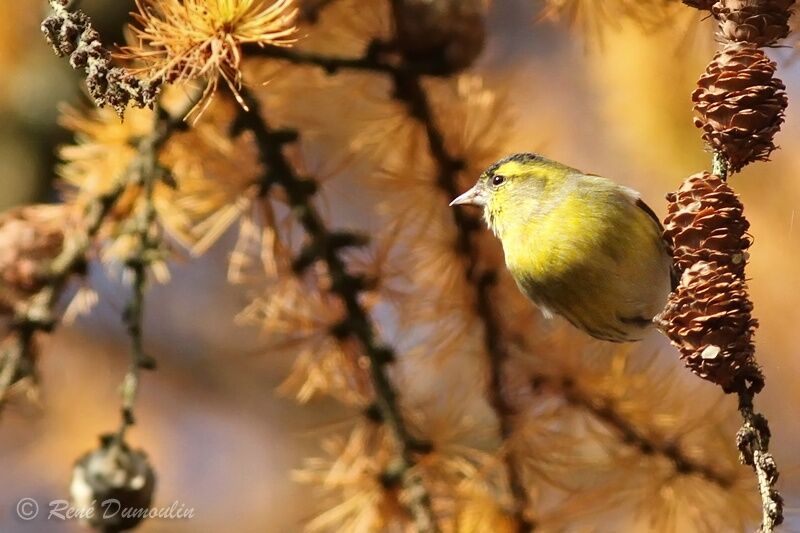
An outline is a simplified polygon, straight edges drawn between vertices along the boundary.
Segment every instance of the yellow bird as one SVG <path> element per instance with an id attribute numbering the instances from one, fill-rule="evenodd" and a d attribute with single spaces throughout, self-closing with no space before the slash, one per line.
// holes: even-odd
<path id="1" fill-rule="evenodd" d="M 662 236 L 662 228 L 657 216 L 641 199 L 638 192 L 596 175 L 590 175 L 533 153 L 521 153 L 504 158 L 487 169 L 472 188 L 452 201 L 451 205 L 474 205 L 483 207 L 485 219 L 489 227 L 502 242 L 507 267 L 523 292 L 540 307 L 546 316 L 558 314 L 593 337 L 616 342 L 641 340 L 651 326 L 653 317 L 663 309 L 672 286 L 672 259 Z"/>

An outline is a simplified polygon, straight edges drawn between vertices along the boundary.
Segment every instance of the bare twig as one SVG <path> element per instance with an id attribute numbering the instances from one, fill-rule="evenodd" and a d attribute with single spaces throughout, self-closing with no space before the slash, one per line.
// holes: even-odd
<path id="1" fill-rule="evenodd" d="M 399 450 L 396 464 L 383 476 L 383 482 L 389 486 L 403 485 L 408 497 L 407 505 L 419 532 L 432 532 L 438 529 L 431 506 L 430 497 L 421 477 L 416 470 L 417 456 L 430 451 L 430 444 L 418 440 L 410 433 L 400 410 L 398 394 L 388 375 L 388 366 L 394 361 L 394 350 L 380 341 L 371 317 L 360 301 L 360 295 L 367 286 L 367 280 L 349 272 L 340 254 L 342 248 L 363 244 L 364 240 L 357 235 L 328 230 L 312 201 L 316 191 L 316 183 L 309 178 L 298 176 L 283 151 L 283 145 L 295 141 L 298 136 L 292 132 L 273 130 L 264 118 L 259 101 L 244 88 L 240 93 L 250 111 L 241 110 L 236 127 L 252 131 L 256 139 L 263 163 L 267 171 L 262 183 L 263 192 L 278 184 L 285 190 L 290 208 L 308 235 L 309 241 L 295 262 L 294 267 L 299 273 L 317 260 L 325 264 L 332 280 L 330 291 L 342 300 L 347 316 L 336 328 L 334 334 L 340 337 L 349 336 L 357 339 L 369 359 L 369 369 L 380 419 L 391 430 Z"/>
<path id="2" fill-rule="evenodd" d="M 346 57 L 305 51 L 294 48 L 289 48 L 273 46 L 261 46 L 254 44 L 245 44 L 242 51 L 250 57 L 260 57 L 285 61 L 297 65 L 315 66 L 323 69 L 330 75 L 342 70 L 364 71 L 374 73 L 384 73 L 393 75 L 404 74 L 422 76 L 443 77 L 449 72 L 449 67 L 443 64 L 441 59 L 408 59 L 397 52 L 391 44 L 378 40 L 374 40 L 361 57 Z"/>
<path id="3" fill-rule="evenodd" d="M 719 152 L 715 152 L 713 157 L 712 164 L 712 173 L 717 176 L 718 176 L 724 180 L 726 180 L 728 176 L 728 163 L 724 156 Z"/>
<path id="4" fill-rule="evenodd" d="M 161 242 L 157 232 L 155 207 L 153 201 L 153 195 L 155 184 L 163 174 L 158 162 L 158 150 L 150 150 L 142 154 L 137 183 L 143 188 L 141 210 L 135 219 L 131 233 L 137 241 L 136 247 L 126 262 L 126 267 L 132 276 L 131 298 L 124 312 L 123 317 L 131 343 L 130 352 L 131 358 L 128 371 L 125 376 L 122 387 L 122 422 L 117 436 L 119 443 L 123 442 L 126 429 L 135 423 L 134 407 L 139 385 L 140 369 L 155 369 L 155 361 L 144 352 L 142 328 L 144 306 L 144 298 L 147 282 L 147 271 L 151 264 L 158 259 Z M 158 129 L 168 115 L 159 107 L 155 119 L 154 129 Z M 193 106 L 196 102 L 199 97 L 191 100 Z"/>
<path id="5" fill-rule="evenodd" d="M 292 48 L 272 46 L 261 46 L 249 44 L 245 44 L 242 51 L 250 57 L 261 57 L 285 61 L 297 65 L 307 65 L 322 68 L 329 74 L 334 74 L 341 70 L 349 70 L 395 74 L 401 71 L 402 67 L 393 63 L 381 53 L 381 46 L 372 45 L 362 57 L 343 57 L 332 55 L 309 52 Z"/>
<path id="6" fill-rule="evenodd" d="M 775 487 L 779 477 L 779 470 L 773 457 L 769 452 L 769 443 L 771 435 L 767 419 L 762 415 L 754 411 L 753 402 L 755 394 L 751 389 L 743 387 L 738 393 L 738 408 L 743 420 L 743 424 L 737 434 L 736 440 L 740 455 L 740 460 L 742 464 L 751 466 L 756 474 L 758 487 L 762 506 L 762 518 L 760 531 L 764 533 L 772 533 L 783 521 L 783 498 Z M 712 161 L 712 172 L 723 179 L 728 179 L 728 162 L 720 152 L 715 152 Z"/>
<path id="7" fill-rule="evenodd" d="M 769 452 L 769 443 L 771 435 L 767 419 L 762 415 L 754 411 L 753 402 L 753 393 L 749 391 L 740 391 L 738 395 L 739 403 L 739 411 L 744 421 L 743 425 L 736 435 L 737 446 L 740 452 L 740 460 L 743 464 L 750 465 L 756 474 L 762 505 L 762 522 L 760 528 L 761 533 L 772 533 L 783 521 L 783 498 L 775 487 L 779 477 L 779 471 L 773 457 Z"/>

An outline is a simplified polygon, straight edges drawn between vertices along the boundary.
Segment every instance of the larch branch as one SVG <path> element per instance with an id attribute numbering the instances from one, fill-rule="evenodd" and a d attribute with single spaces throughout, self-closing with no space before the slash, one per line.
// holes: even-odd
<path id="1" fill-rule="evenodd" d="M 559 396 L 569 405 L 587 413 L 611 430 L 622 443 L 632 447 L 645 456 L 659 456 L 669 461 L 673 466 L 677 474 L 697 476 L 724 489 L 730 488 L 735 481 L 732 473 L 723 472 L 710 464 L 691 457 L 685 452 L 679 440 L 660 437 L 657 432 L 627 418 L 618 408 L 613 400 L 582 388 L 575 380 L 567 376 L 556 376 L 538 372 L 531 379 L 531 386 L 534 392 L 550 392 Z"/>
<path id="2" fill-rule="evenodd" d="M 457 234 L 455 246 L 465 265 L 464 276 L 466 283 L 474 289 L 474 311 L 481 321 L 484 329 L 484 348 L 488 358 L 489 374 L 487 395 L 498 421 L 500 436 L 503 442 L 510 442 L 514 432 L 514 412 L 503 393 L 503 367 L 508 358 L 499 317 L 492 298 L 491 292 L 498 275 L 497 271 L 479 266 L 477 247 L 474 242 L 475 234 L 481 222 L 457 206 L 452 212 Z M 444 137 L 433 114 L 427 94 L 422 86 L 420 75 L 408 70 L 402 69 L 394 73 L 395 97 L 406 104 L 410 115 L 423 125 L 427 136 L 430 152 L 438 168 L 436 183 L 446 198 L 454 198 L 459 194 L 458 175 L 463 166 L 463 162 L 449 153 L 445 145 Z M 524 483 L 520 461 L 513 451 L 507 450 L 503 456 L 508 484 L 515 504 L 514 515 L 518 532 L 532 531 L 535 527 L 534 521 L 527 516 L 531 511 L 528 491 Z"/>
<path id="3" fill-rule="evenodd" d="M 137 155 L 125 171 L 116 178 L 111 188 L 93 199 L 86 207 L 81 219 L 82 227 L 67 237 L 61 252 L 41 274 L 47 283 L 41 290 L 30 298 L 17 314 L 12 325 L 13 340 L 0 357 L 2 365 L 0 372 L 0 408 L 5 402 L 10 386 L 21 377 L 20 372 L 27 364 L 31 373 L 34 365 L 30 358 L 35 335 L 39 331 L 50 331 L 56 326 L 55 308 L 59 298 L 71 277 L 84 273 L 91 247 L 106 218 L 129 186 L 139 180 L 143 165 L 156 154 L 171 135 L 185 126 L 182 112 L 174 116 L 160 113 L 153 131 L 139 142 Z"/>
<path id="4" fill-rule="evenodd" d="M 375 42 L 362 58 L 344 58 L 275 47 L 253 48 L 247 50 L 255 55 L 286 61 L 296 65 L 310 65 L 322 68 L 329 74 L 334 74 L 342 69 L 388 74 L 393 79 L 395 86 L 395 97 L 406 104 L 410 115 L 425 128 L 431 154 L 438 167 L 436 183 L 446 197 L 453 198 L 458 194 L 457 176 L 464 163 L 451 155 L 446 149 L 443 135 L 435 121 L 427 95 L 421 83 L 421 75 L 430 70 L 422 66 L 393 62 L 384 53 L 385 47 Z M 454 223 L 458 231 L 456 245 L 459 254 L 465 261 L 465 278 L 475 291 L 475 311 L 484 324 L 484 341 L 490 369 L 489 384 L 489 400 L 497 416 L 501 438 L 505 441 L 513 434 L 513 413 L 502 393 L 502 368 L 508 354 L 502 344 L 502 335 L 491 299 L 491 290 L 498 272 L 478 269 L 472 235 L 480 227 L 479 221 L 458 207 L 453 211 Z M 505 460 L 509 487 L 515 502 L 514 515 L 520 531 L 531 531 L 535 524 L 525 516 L 529 509 L 529 498 L 522 479 L 520 466 L 511 453 L 506 453 Z"/>
<path id="5" fill-rule="evenodd" d="M 264 192 L 277 185 L 284 189 L 290 209 L 307 234 L 309 241 L 294 265 L 298 273 L 316 261 L 324 262 L 332 280 L 330 291 L 341 300 L 345 308 L 346 318 L 336 329 L 337 336 L 350 335 L 358 341 L 370 361 L 369 370 L 381 422 L 391 430 L 399 452 L 394 470 L 385 473 L 382 480 L 387 485 L 402 485 L 408 497 L 407 505 L 419 532 L 438 531 L 428 491 L 416 468 L 418 455 L 430 452 L 430 444 L 416 439 L 409 431 L 400 408 L 398 394 L 388 374 L 388 367 L 394 361 L 395 351 L 380 341 L 372 319 L 360 300 L 361 293 L 369 285 L 364 278 L 350 273 L 340 253 L 343 248 L 364 243 L 358 236 L 329 230 L 314 205 L 313 198 L 316 193 L 316 183 L 312 178 L 299 176 L 284 153 L 284 145 L 296 141 L 297 135 L 293 132 L 274 130 L 264 118 L 259 100 L 246 89 L 242 89 L 241 94 L 249 110 L 240 112 L 236 128 L 249 130 L 254 134 L 266 172 L 261 184 Z"/>

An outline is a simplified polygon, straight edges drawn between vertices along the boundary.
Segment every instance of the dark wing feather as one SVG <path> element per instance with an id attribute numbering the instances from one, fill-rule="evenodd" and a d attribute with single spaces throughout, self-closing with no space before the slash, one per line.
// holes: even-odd
<path id="1" fill-rule="evenodd" d="M 651 217 L 656 223 L 663 236 L 664 230 L 663 226 L 657 215 L 641 198 L 637 198 L 635 204 Z M 671 287 L 673 291 L 677 288 L 678 282 L 680 277 L 677 271 L 673 266 L 670 271 L 671 283 Z M 671 258 L 673 254 L 672 247 L 672 243 L 670 242 L 664 237 L 663 239 L 669 254 Z"/>
<path id="2" fill-rule="evenodd" d="M 636 198 L 636 206 L 646 212 L 656 223 L 659 228 L 663 233 L 663 227 L 660 220 L 657 215 L 641 198 Z"/>

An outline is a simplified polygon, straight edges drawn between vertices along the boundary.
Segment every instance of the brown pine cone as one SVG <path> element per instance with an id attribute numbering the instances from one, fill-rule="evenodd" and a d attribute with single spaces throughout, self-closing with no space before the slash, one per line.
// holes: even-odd
<path id="1" fill-rule="evenodd" d="M 683 0 L 683 3 L 689 6 L 702 10 L 706 10 L 711 11 L 712 7 L 716 0 Z"/>
<path id="2" fill-rule="evenodd" d="M 752 306 L 744 280 L 737 274 L 717 263 L 699 262 L 687 269 L 683 274 L 678 288 L 671 294 L 666 308 L 656 320 L 675 346 L 679 348 L 682 360 L 689 369 L 702 378 L 718 384 L 728 393 L 746 389 L 757 392 L 763 387 L 763 376 L 755 360 L 754 354 L 753 335 L 758 323 L 751 316 Z"/>
<path id="3" fill-rule="evenodd" d="M 485 23 L 487 4 L 485 0 L 392 0 L 392 7 L 396 23 L 397 43 L 406 58 L 428 66 L 428 70 L 437 74 L 448 74 L 460 71 L 470 66 L 483 50 L 486 34 L 486 27 Z"/>
<path id="4" fill-rule="evenodd" d="M 705 172 L 690 176 L 676 192 L 668 195 L 668 212 L 665 222 L 665 237 L 672 247 L 675 267 L 680 275 L 692 265 L 700 261 L 711 262 L 723 265 L 738 276 L 743 277 L 747 257 L 746 251 L 753 242 L 747 231 L 750 223 L 743 217 L 743 206 L 734 192 L 721 177 Z"/>
<path id="5" fill-rule="evenodd" d="M 0 313 L 12 312 L 18 302 L 31 296 L 42 288 L 43 281 L 40 274 L 43 267 L 61 251 L 63 241 L 66 218 L 66 209 L 64 205 L 36 205 L 14 209 L 0 215 Z"/>
<path id="6" fill-rule="evenodd" d="M 732 172 L 738 171 L 748 163 L 759 160 L 767 160 L 774 149 L 773 137 L 780 129 L 788 102 L 783 82 L 775 76 L 776 64 L 767 58 L 762 51 L 752 46 L 733 42 L 717 53 L 698 82 L 698 87 L 692 95 L 696 114 L 695 125 L 703 130 L 703 138 L 713 150 L 721 152 L 728 162 Z"/>
<path id="7" fill-rule="evenodd" d="M 720 34 L 722 38 L 732 41 L 745 42 L 760 46 L 771 46 L 787 36 L 790 30 L 788 23 L 795 0 L 719 0 L 712 6 L 712 12 L 719 22 Z"/>

